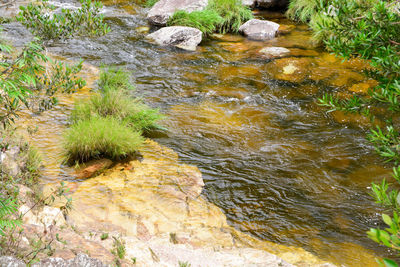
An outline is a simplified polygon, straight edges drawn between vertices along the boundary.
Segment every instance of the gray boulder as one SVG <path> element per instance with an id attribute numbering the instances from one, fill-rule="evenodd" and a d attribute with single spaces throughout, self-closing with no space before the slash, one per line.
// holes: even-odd
<path id="1" fill-rule="evenodd" d="M 288 0 L 256 0 L 257 4 L 258 7 L 267 8 L 276 9 L 280 9 L 284 8 L 288 6 L 289 2 Z"/>
<path id="2" fill-rule="evenodd" d="M 202 40 L 202 32 L 196 28 L 179 26 L 173 26 L 169 27 L 165 27 L 160 29 L 159 30 L 148 35 L 146 38 L 154 42 L 159 45 L 164 46 L 174 46 L 182 49 L 191 51 L 195 51 L 197 46 Z"/>
<path id="3" fill-rule="evenodd" d="M 239 32 L 240 32 L 244 35 L 253 40 L 263 41 L 272 39 L 275 37 L 279 27 L 279 24 L 269 21 L 265 20 L 253 19 L 248 21 L 241 26 L 240 25 Z"/>
<path id="4" fill-rule="evenodd" d="M 189 12 L 197 11 L 202 10 L 208 5 L 208 0 L 159 0 L 150 10 L 147 16 L 147 18 L 151 24 L 162 26 L 166 25 L 169 18 L 175 11 L 179 10 L 183 10 Z"/>

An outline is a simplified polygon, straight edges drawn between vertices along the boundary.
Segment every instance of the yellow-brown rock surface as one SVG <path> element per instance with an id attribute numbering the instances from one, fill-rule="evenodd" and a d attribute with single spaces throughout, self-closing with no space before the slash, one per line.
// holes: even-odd
<path id="1" fill-rule="evenodd" d="M 204 184 L 200 172 L 196 167 L 179 163 L 177 154 L 169 148 L 164 147 L 153 141 L 147 140 L 141 151 L 143 160 L 134 160 L 129 163 L 131 168 L 117 166 L 96 177 L 84 181 L 72 196 L 75 208 L 70 214 L 68 219 L 79 227 L 106 231 L 112 225 L 123 230 L 127 236 L 134 236 L 144 242 L 168 235 L 173 235 L 178 243 L 183 243 L 194 248 L 207 248 L 215 250 L 250 247 L 275 254 L 292 263 L 302 266 L 308 266 L 322 263 L 316 257 L 300 248 L 287 247 L 268 242 L 260 241 L 236 230 L 227 224 L 226 217 L 219 208 L 205 200 L 200 193 Z"/>

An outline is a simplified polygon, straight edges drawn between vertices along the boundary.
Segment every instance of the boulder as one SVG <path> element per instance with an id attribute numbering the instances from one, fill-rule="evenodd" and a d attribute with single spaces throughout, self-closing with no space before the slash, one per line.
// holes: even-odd
<path id="1" fill-rule="evenodd" d="M 282 9 L 287 7 L 289 2 L 288 0 L 256 0 L 258 8 L 259 7 L 273 9 Z"/>
<path id="2" fill-rule="evenodd" d="M 240 25 L 239 32 L 241 33 L 248 37 L 249 39 L 261 41 L 269 40 L 274 38 L 279 28 L 279 24 L 269 21 L 265 20 L 253 19 L 248 21 L 241 26 Z"/>
<path id="3" fill-rule="evenodd" d="M 150 10 L 147 16 L 147 18 L 151 24 L 162 26 L 166 25 L 169 18 L 175 11 L 179 10 L 183 10 L 189 12 L 197 11 L 202 10 L 208 5 L 208 0 L 159 0 Z"/>
<path id="4" fill-rule="evenodd" d="M 261 49 L 260 48 L 259 52 L 262 56 L 269 59 L 272 58 L 282 57 L 290 53 L 290 50 L 286 48 L 282 47 L 265 47 Z"/>
<path id="5" fill-rule="evenodd" d="M 166 27 L 162 28 L 157 31 L 152 33 L 147 36 L 148 39 L 153 41 L 159 45 L 164 46 L 174 46 L 182 49 L 191 51 L 195 51 L 197 46 L 202 40 L 202 32 L 196 28 L 179 26 L 172 26 L 170 27 Z"/>

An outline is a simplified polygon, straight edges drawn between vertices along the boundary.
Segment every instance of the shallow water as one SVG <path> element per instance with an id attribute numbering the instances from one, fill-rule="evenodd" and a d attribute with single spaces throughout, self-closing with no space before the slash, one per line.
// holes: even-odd
<path id="1" fill-rule="evenodd" d="M 263 240 L 302 247 L 324 259 L 349 266 L 374 266 L 373 253 L 381 256 L 387 253 L 366 238 L 366 231 L 380 223 L 379 210 L 369 195 L 369 183 L 390 177 L 390 166 L 385 167 L 365 138 L 366 124 L 356 117 L 351 120 L 339 113 L 327 114 L 316 103 L 325 91 L 333 91 L 346 97 L 349 87 L 366 79 L 359 73 L 365 64 L 359 62 L 343 63 L 309 43 L 310 33 L 305 25 L 296 25 L 291 32 L 267 42 L 254 42 L 235 35 L 220 36 L 203 42 L 196 52 L 187 52 L 176 49 L 159 47 L 146 43 L 139 27 L 147 26 L 144 10 L 127 1 L 106 1 L 105 15 L 112 30 L 107 36 L 96 39 L 76 39 L 49 47 L 49 52 L 74 60 L 81 58 L 92 65 L 114 64 L 131 70 L 136 81 L 137 91 L 151 105 L 159 108 L 169 116 L 164 123 L 169 130 L 154 136 L 155 140 L 175 150 L 184 162 L 198 166 L 205 181 L 204 195 L 223 210 L 230 224 Z M 39 126 L 32 140 L 44 155 L 45 165 L 45 183 L 52 183 L 61 179 L 74 181 L 73 170 L 61 164 L 60 138 L 68 122 L 68 114 L 74 99 L 87 96 L 90 91 L 84 90 L 79 93 L 62 99 L 60 106 L 44 115 L 31 118 L 29 125 Z M 293 50 L 290 59 L 272 61 L 261 57 L 258 50 L 266 46 L 282 46 Z M 5 32 L 20 43 L 25 32 L 17 24 L 5 25 Z M 258 12 L 257 16 L 273 20 L 281 24 L 293 25 L 279 14 Z M 89 68 L 84 77 L 93 82 L 97 74 L 95 68 Z M 290 66 L 298 71 L 285 73 L 285 67 Z"/>

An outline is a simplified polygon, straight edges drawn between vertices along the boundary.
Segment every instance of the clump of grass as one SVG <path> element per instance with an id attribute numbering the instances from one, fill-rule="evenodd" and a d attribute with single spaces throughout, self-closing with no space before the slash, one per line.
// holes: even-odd
<path id="1" fill-rule="evenodd" d="M 63 145 L 65 152 L 65 161 L 70 164 L 84 162 L 94 158 L 98 158 L 105 157 L 114 160 L 119 160 L 126 157 L 135 155 L 136 152 L 142 144 L 144 140 L 140 133 L 125 125 L 119 120 L 113 117 L 98 117 L 94 116 L 86 120 L 81 120 L 74 124 L 65 132 Z"/>
<path id="2" fill-rule="evenodd" d="M 253 17 L 252 13 L 249 7 L 244 6 L 241 0 L 211 0 L 205 10 L 201 11 L 195 11 L 190 13 L 183 11 L 176 11 L 170 19 L 168 20 L 167 25 L 171 26 L 174 25 L 194 27 L 200 30 L 205 34 L 210 34 L 213 32 L 217 31 L 221 33 L 226 33 L 228 32 L 237 33 L 241 25 L 248 20 L 252 19 Z"/>
<path id="3" fill-rule="evenodd" d="M 71 115 L 72 122 L 75 123 L 83 120 L 87 120 L 93 117 L 113 117 L 121 121 L 135 130 L 145 132 L 149 131 L 156 128 L 162 128 L 157 124 L 163 117 L 157 109 L 153 109 L 143 103 L 140 99 L 127 96 L 125 91 L 113 89 L 101 94 L 92 96 L 89 100 L 82 100 L 76 103 Z"/>
<path id="4" fill-rule="evenodd" d="M 145 3 L 145 7 L 148 7 L 149 8 L 154 6 L 158 1 L 159 0 L 147 0 Z"/>
<path id="5" fill-rule="evenodd" d="M 177 25 L 197 28 L 205 34 L 208 35 L 216 31 L 218 25 L 224 22 L 223 21 L 222 17 L 217 13 L 213 10 L 205 10 L 201 11 L 196 11 L 189 13 L 185 11 L 176 11 L 170 19 L 168 20 L 167 25 L 170 26 Z"/>
<path id="6" fill-rule="evenodd" d="M 123 90 L 130 91 L 135 89 L 133 85 L 132 84 L 132 80 L 131 76 L 129 72 L 121 68 L 117 68 L 113 67 L 107 68 L 103 67 L 100 76 L 98 84 L 101 89 L 105 92 L 109 90 Z"/>
<path id="7" fill-rule="evenodd" d="M 244 6 L 241 0 L 211 0 L 208 5 L 207 9 L 212 10 L 219 14 L 223 18 L 223 22 L 217 26 L 219 32 L 224 33 L 230 32 L 234 33 L 238 32 L 240 26 L 245 22 L 253 18 L 252 12 L 249 7 Z"/>

